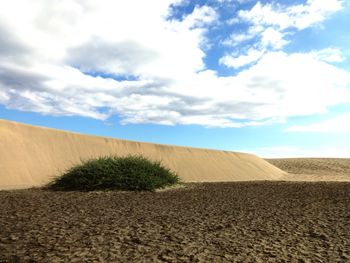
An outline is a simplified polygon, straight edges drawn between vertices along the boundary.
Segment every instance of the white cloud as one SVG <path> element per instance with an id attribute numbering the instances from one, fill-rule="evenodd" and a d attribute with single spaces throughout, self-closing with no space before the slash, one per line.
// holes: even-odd
<path id="1" fill-rule="evenodd" d="M 228 67 L 237 68 L 239 68 L 250 64 L 255 62 L 261 58 L 263 56 L 264 52 L 259 50 L 253 49 L 249 49 L 246 55 L 241 55 L 237 56 L 231 55 L 227 55 L 223 57 L 219 60 L 219 63 L 224 65 Z"/>
<path id="2" fill-rule="evenodd" d="M 279 122 L 290 116 L 308 115 L 325 112 L 329 106 L 350 102 L 350 73 L 329 64 L 322 58 L 314 54 L 300 53 L 289 55 L 283 52 L 269 52 L 262 49 L 252 49 L 244 56 L 232 57 L 223 63 L 238 68 L 244 65 L 252 65 L 234 76 L 218 76 L 217 72 L 206 69 L 204 62 L 205 54 L 202 47 L 207 40 L 205 36 L 206 31 L 218 19 L 214 9 L 206 6 L 196 7 L 193 13 L 179 20 L 167 20 L 170 4 L 178 1 L 132 1 L 122 2 L 109 0 L 63 1 L 0 1 L 0 35 L 2 42 L 0 49 L 0 102 L 9 108 L 37 112 L 50 115 L 75 115 L 101 119 L 117 114 L 123 123 L 194 124 L 212 127 L 237 127 L 263 125 Z M 254 24 L 252 34 L 265 31 Z M 279 38 L 267 37 L 267 42 L 279 42 Z M 108 73 L 117 79 L 98 77 Z"/>
<path id="3" fill-rule="evenodd" d="M 323 121 L 306 125 L 296 126 L 292 126 L 286 129 L 287 132 L 314 132 L 323 133 L 344 132 L 350 132 L 350 114 L 342 114 L 342 115 Z"/>
<path id="4" fill-rule="evenodd" d="M 233 33 L 235 34 L 230 34 L 232 35 L 228 38 L 222 41 L 223 46 L 224 45 L 231 46 L 233 47 L 238 45 L 241 44 L 241 43 L 251 39 L 255 36 L 254 35 L 244 34 L 243 33 L 241 34 Z"/>
<path id="5" fill-rule="evenodd" d="M 252 24 L 264 26 L 277 26 L 282 29 L 284 29 L 291 26 L 292 24 L 290 16 L 287 11 L 283 10 L 279 10 L 278 7 L 271 4 L 262 5 L 259 0 L 250 10 L 240 10 L 238 13 L 238 17 L 243 20 L 247 21 Z"/>
<path id="6" fill-rule="evenodd" d="M 167 22 L 165 18 L 169 12 L 169 5 L 175 1 L 156 1 L 149 3 L 134 1 L 122 2 L 107 0 L 100 2 L 93 0 L 83 1 L 56 1 L 49 4 L 45 0 L 24 2 L 15 0 L 1 5 L 0 16 L 8 31 L 12 33 L 14 38 L 31 50 L 31 59 L 39 63 L 53 63 L 57 65 L 66 64 L 76 66 L 83 64 L 88 67 L 83 69 L 92 71 L 107 70 L 116 74 L 125 74 L 125 70 L 131 74 L 148 76 L 155 75 L 165 78 L 173 75 L 173 71 L 179 74 L 200 70 L 204 67 L 202 59 L 204 55 L 199 46 L 203 40 L 203 30 L 199 27 L 212 21 L 216 13 L 210 8 L 205 6 L 195 9 L 193 13 L 186 17 L 181 23 L 177 21 Z M 91 60 L 96 60 L 96 64 L 92 63 Z M 182 63 L 186 57 L 187 63 Z"/>
<path id="7" fill-rule="evenodd" d="M 346 59 L 341 50 L 340 50 L 336 48 L 325 48 L 325 49 L 314 51 L 311 52 L 311 55 L 315 56 L 318 60 L 322 60 L 323 61 L 332 63 L 341 62 L 345 60 Z"/>
<path id="8" fill-rule="evenodd" d="M 271 27 L 267 27 L 261 34 L 261 43 L 262 47 L 267 48 L 271 47 L 273 49 L 280 49 L 288 43 L 289 42 L 284 39 L 284 34 L 277 30 Z"/>
<path id="9" fill-rule="evenodd" d="M 342 103 L 350 103 L 350 91 L 348 87 L 350 83 L 350 74 L 322 61 L 317 60 L 310 54 L 299 53 L 289 55 L 283 52 L 272 52 L 264 55 L 256 64 L 234 76 L 228 77 L 218 77 L 214 72 L 206 71 L 201 72 L 187 79 L 177 80 L 171 91 L 178 94 L 186 94 L 189 99 L 197 98 L 190 107 L 180 104 L 174 104 L 180 114 L 177 118 L 177 123 L 188 124 L 199 124 L 209 126 L 215 126 L 238 127 L 256 125 L 264 125 L 279 122 L 290 116 L 301 116 L 317 114 L 326 112 L 328 107 Z"/>
<path id="10" fill-rule="evenodd" d="M 232 26 L 232 25 L 236 25 L 236 24 L 240 23 L 240 19 L 237 17 L 233 17 L 225 21 L 225 23 Z"/>
<path id="11" fill-rule="evenodd" d="M 196 6 L 191 14 L 186 17 L 185 18 L 182 23 L 182 24 L 188 28 L 201 27 L 212 23 L 218 18 L 217 14 L 213 8 L 203 5 L 205 6 L 198 7 L 200 6 Z"/>
<path id="12" fill-rule="evenodd" d="M 229 38 L 226 39 L 221 42 L 221 44 L 234 47 L 239 45 L 246 41 L 251 40 L 261 33 L 265 29 L 261 26 L 257 25 L 253 26 L 250 26 L 247 32 L 241 33 L 232 33 Z"/>
<path id="13" fill-rule="evenodd" d="M 294 6 L 288 9 L 288 13 L 289 13 L 292 19 L 293 26 L 299 29 L 303 29 L 323 21 L 331 14 L 338 11 L 342 8 L 343 0 L 308 0 L 305 5 L 300 5 Z"/>
<path id="14" fill-rule="evenodd" d="M 347 88 L 350 82 L 350 77 L 349 73 L 324 62 L 314 59 L 311 55 L 300 53 L 287 55 L 285 52 L 272 52 L 264 55 L 257 64 L 246 70 L 240 73 L 235 77 L 231 78 L 232 84 L 236 92 L 241 86 L 246 93 L 246 101 L 254 102 L 263 104 L 256 107 L 254 117 L 267 118 L 274 116 L 285 116 L 309 115 L 326 112 L 327 107 L 341 103 L 348 103 L 350 100 L 350 90 Z M 243 99 L 243 91 L 240 97 Z"/>
<path id="15" fill-rule="evenodd" d="M 248 23 L 250 26 L 246 32 L 236 35 L 234 34 L 222 42 L 226 45 L 230 45 L 233 47 L 242 42 L 254 38 L 260 38 L 255 42 L 258 43 L 261 49 L 266 48 L 270 48 L 273 50 L 278 50 L 285 46 L 289 41 L 285 38 L 296 31 L 302 30 L 309 27 L 317 25 L 322 22 L 335 12 L 342 9 L 342 0 L 308 0 L 306 3 L 294 5 L 285 5 L 273 3 L 262 4 L 259 0 L 250 10 L 240 10 L 237 14 L 237 16 L 228 20 L 230 21 L 235 21 L 235 24 L 242 22 Z"/>
<path id="16" fill-rule="evenodd" d="M 5 103 L 9 100 L 9 97 L 5 92 L 0 90 L 0 103 L 6 104 Z"/>
<path id="17" fill-rule="evenodd" d="M 250 10 L 241 10 L 238 15 L 242 19 L 248 21 L 253 24 L 268 26 L 276 26 L 278 29 L 283 30 L 289 28 L 294 28 L 301 30 L 323 21 L 331 14 L 341 9 L 342 7 L 342 0 L 309 0 L 304 4 L 295 5 L 289 6 L 285 6 L 273 4 L 267 4 L 263 5 L 259 2 Z"/>

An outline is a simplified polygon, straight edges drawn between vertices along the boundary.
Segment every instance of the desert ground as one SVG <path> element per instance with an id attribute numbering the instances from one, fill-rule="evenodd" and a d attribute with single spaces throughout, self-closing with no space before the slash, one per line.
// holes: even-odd
<path id="1" fill-rule="evenodd" d="M 181 188 L 153 193 L 113 192 L 53 192 L 37 189 L 5 191 L 0 191 L 0 262 L 350 262 L 350 182 L 262 182 L 202 183 L 186 184 Z"/>
<path id="2" fill-rule="evenodd" d="M 265 159 L 270 163 L 287 172 L 288 174 L 280 178 L 284 180 L 313 181 L 350 181 L 350 158 L 285 158 L 283 159 Z"/>
<path id="3" fill-rule="evenodd" d="M 350 262 L 350 159 L 274 159 L 264 160 L 251 154 L 136 142 L 78 134 L 0 120 L 0 147 L 7 150 L 0 151 L 0 262 L 198 262 Z M 41 187 L 79 160 L 106 155 L 125 155 L 137 153 L 154 160 L 158 160 L 177 173 L 184 183 L 182 187 L 156 192 L 53 192 Z"/>

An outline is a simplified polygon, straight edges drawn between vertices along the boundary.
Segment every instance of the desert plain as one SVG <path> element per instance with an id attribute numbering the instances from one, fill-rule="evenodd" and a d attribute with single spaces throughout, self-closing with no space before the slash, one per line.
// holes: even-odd
<path id="1" fill-rule="evenodd" d="M 253 155 L 191 148 L 154 145 L 87 136 L 40 128 L 0 120 L 0 142 L 2 149 L 0 155 L 0 187 L 0 262 L 350 262 L 350 159 L 313 158 L 273 159 L 264 160 Z M 180 187 L 154 192 L 122 192 L 118 191 L 78 192 L 49 191 L 42 187 L 52 176 L 53 171 L 69 165 L 68 159 L 76 160 L 81 154 L 95 155 L 115 150 L 127 152 L 137 151 L 155 157 L 162 157 L 165 163 L 178 172 L 184 183 Z"/>

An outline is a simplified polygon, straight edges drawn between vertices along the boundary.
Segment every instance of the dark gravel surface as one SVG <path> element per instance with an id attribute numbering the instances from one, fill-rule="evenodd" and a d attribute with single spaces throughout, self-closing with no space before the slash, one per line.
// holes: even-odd
<path id="1" fill-rule="evenodd" d="M 222 183 L 188 184 L 183 188 L 153 193 L 102 192 L 53 192 L 35 189 L 12 191 L 0 191 L 0 262 L 350 262 L 350 183 L 244 182 L 246 183 Z"/>

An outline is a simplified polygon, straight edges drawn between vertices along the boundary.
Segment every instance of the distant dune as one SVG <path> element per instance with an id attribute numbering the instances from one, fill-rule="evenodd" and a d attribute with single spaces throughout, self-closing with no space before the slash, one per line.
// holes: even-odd
<path id="1" fill-rule="evenodd" d="M 210 182 L 233 181 L 268 180 L 278 180 L 284 177 L 286 173 L 264 160 L 252 154 L 174 146 L 145 143 L 85 135 L 28 125 L 4 120 L 0 120 L 0 189 L 6 189 L 27 188 L 33 186 L 41 186 L 47 183 L 63 171 L 84 159 L 107 155 L 116 155 L 141 154 L 153 160 L 158 160 L 177 173 L 184 182 Z"/>
<path id="2" fill-rule="evenodd" d="M 350 181 L 350 158 L 285 158 L 283 159 L 267 159 L 267 161 L 285 171 L 290 173 L 283 178 L 287 180 L 310 181 Z"/>

